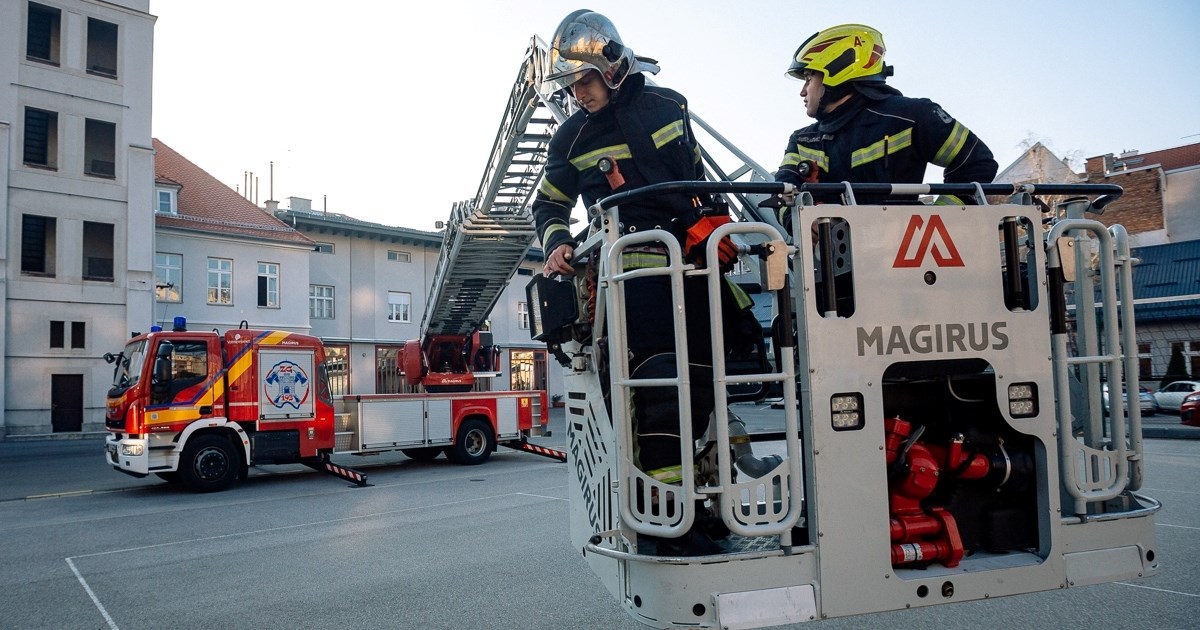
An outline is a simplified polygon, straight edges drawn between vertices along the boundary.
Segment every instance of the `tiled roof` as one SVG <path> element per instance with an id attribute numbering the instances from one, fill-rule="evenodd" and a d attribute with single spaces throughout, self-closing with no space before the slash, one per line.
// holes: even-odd
<path id="1" fill-rule="evenodd" d="M 156 180 L 166 180 L 180 185 L 177 200 L 178 216 L 156 213 L 156 226 L 214 233 L 265 240 L 312 245 L 313 241 L 257 206 L 157 139 L 154 139 Z"/>
<path id="2" fill-rule="evenodd" d="M 1135 305 L 1135 316 L 1138 321 L 1156 321 L 1186 319 L 1200 319 L 1200 298 L 1194 297 L 1200 294 L 1200 241 L 1183 242 L 1141 247 L 1132 250 L 1133 257 L 1141 261 L 1133 270 Z M 1178 297 L 1184 299 L 1169 299 Z"/>

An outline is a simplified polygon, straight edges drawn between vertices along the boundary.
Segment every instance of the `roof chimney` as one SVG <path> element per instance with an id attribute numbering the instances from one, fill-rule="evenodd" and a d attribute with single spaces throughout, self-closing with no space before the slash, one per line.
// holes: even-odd
<path id="1" fill-rule="evenodd" d="M 274 214 L 278 210 L 279 202 L 275 200 L 268 200 L 264 202 L 265 210 L 269 213 Z"/>

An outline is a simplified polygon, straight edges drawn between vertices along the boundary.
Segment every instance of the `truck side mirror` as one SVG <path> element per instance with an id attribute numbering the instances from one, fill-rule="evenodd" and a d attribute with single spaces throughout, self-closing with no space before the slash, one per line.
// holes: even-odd
<path id="1" fill-rule="evenodd" d="M 166 393 L 169 389 L 170 383 L 172 379 L 172 362 L 173 344 L 164 341 L 157 348 L 153 371 L 152 388 L 153 393 L 159 395 Z"/>

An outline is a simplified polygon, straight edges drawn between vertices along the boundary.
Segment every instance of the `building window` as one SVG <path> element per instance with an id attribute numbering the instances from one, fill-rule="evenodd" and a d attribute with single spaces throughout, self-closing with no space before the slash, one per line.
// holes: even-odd
<path id="1" fill-rule="evenodd" d="M 111 282 L 114 278 L 114 228 L 112 224 L 84 221 L 83 226 L 83 239 L 82 258 L 83 280 L 106 281 Z"/>
<path id="2" fill-rule="evenodd" d="M 391 346 L 377 345 L 375 355 L 376 364 L 375 393 L 409 393 L 404 390 L 407 381 L 402 376 L 398 362 L 398 358 L 401 346 Z"/>
<path id="3" fill-rule="evenodd" d="M 337 396 L 349 394 L 350 375 L 349 362 L 349 345 L 325 345 L 326 367 L 329 378 L 330 392 L 333 396 Z"/>
<path id="4" fill-rule="evenodd" d="M 394 262 L 402 262 L 406 263 L 411 262 L 411 256 L 409 252 L 403 251 L 389 250 L 387 253 L 387 260 Z"/>
<path id="5" fill-rule="evenodd" d="M 397 322 L 410 322 L 411 294 L 406 292 L 394 292 L 388 291 L 388 321 Z"/>
<path id="6" fill-rule="evenodd" d="M 30 2 L 28 6 L 28 14 L 26 52 L 27 59 L 45 62 L 57 65 L 59 61 L 61 10 Z"/>
<path id="7" fill-rule="evenodd" d="M 317 253 L 334 254 L 334 243 L 317 242 L 314 249 Z"/>
<path id="8" fill-rule="evenodd" d="M 115 177 L 115 149 L 116 137 L 115 133 L 116 125 L 109 122 L 87 119 L 85 125 L 84 171 L 87 175 L 110 178 Z"/>
<path id="9" fill-rule="evenodd" d="M 1137 343 L 1138 351 L 1139 379 L 1150 379 L 1153 377 L 1152 356 L 1152 348 L 1151 343 Z"/>
<path id="10" fill-rule="evenodd" d="M 26 165 L 57 169 L 57 137 L 58 117 L 57 113 L 28 107 L 25 110 L 25 117 L 23 161 Z"/>
<path id="11" fill-rule="evenodd" d="M 56 348 L 61 349 L 66 347 L 66 321 L 50 320 L 50 348 Z M 86 322 L 72 321 L 70 328 L 71 335 L 70 342 L 71 349 L 86 349 Z"/>
<path id="12" fill-rule="evenodd" d="M 21 253 L 21 270 L 22 274 L 55 277 L 56 241 L 56 218 L 27 214 L 22 216 Z"/>
<path id="13" fill-rule="evenodd" d="M 157 252 L 155 256 L 155 295 L 157 301 L 177 303 L 181 302 L 182 278 L 182 255 L 178 254 Z"/>
<path id="14" fill-rule="evenodd" d="M 310 285 L 309 300 L 309 316 L 313 319 L 334 319 L 334 287 L 323 285 Z"/>
<path id="15" fill-rule="evenodd" d="M 266 308 L 279 308 L 279 265 L 275 263 L 258 262 L 258 306 Z"/>
<path id="16" fill-rule="evenodd" d="M 93 18 L 89 18 L 87 34 L 87 73 L 116 79 L 117 73 L 118 25 Z"/>
<path id="17" fill-rule="evenodd" d="M 521 351 L 515 350 L 510 352 L 510 390 L 534 390 L 546 388 L 546 353 L 542 351 Z"/>
<path id="18" fill-rule="evenodd" d="M 528 302 L 521 301 L 517 305 L 517 316 L 519 328 L 525 330 L 529 329 L 529 313 Z"/>
<path id="19" fill-rule="evenodd" d="M 1186 347 L 1184 354 L 1192 378 L 1200 378 L 1200 341 L 1188 341 Z"/>
<path id="20" fill-rule="evenodd" d="M 177 203 L 177 191 L 170 189 L 160 189 L 156 189 L 157 202 L 156 207 L 156 211 L 160 213 L 178 214 Z"/>
<path id="21" fill-rule="evenodd" d="M 208 258 L 208 294 L 207 303 L 217 305 L 233 305 L 232 290 L 232 275 L 233 261 L 229 259 Z"/>

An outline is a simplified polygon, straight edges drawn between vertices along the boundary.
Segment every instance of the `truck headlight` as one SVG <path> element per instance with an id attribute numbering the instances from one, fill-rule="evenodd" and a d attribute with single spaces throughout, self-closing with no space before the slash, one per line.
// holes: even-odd
<path id="1" fill-rule="evenodd" d="M 143 445 L 139 443 L 134 443 L 132 444 L 122 444 L 121 449 L 122 455 L 129 456 L 140 456 L 143 452 Z"/>

